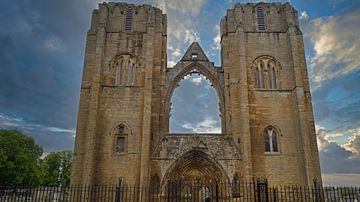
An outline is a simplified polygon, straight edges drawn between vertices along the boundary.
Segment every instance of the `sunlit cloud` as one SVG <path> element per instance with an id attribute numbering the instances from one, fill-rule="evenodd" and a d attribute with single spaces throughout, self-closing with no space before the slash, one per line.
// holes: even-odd
<path id="1" fill-rule="evenodd" d="M 217 33 L 215 37 L 213 38 L 212 47 L 213 50 L 220 50 L 221 48 L 220 44 L 221 40 L 220 33 L 220 26 L 218 25 L 217 24 L 214 28 L 215 32 Z"/>
<path id="2" fill-rule="evenodd" d="M 191 123 L 187 122 L 182 125 L 183 128 L 192 130 L 193 133 L 221 133 L 221 128 L 219 127 L 215 127 L 220 124 L 218 122 L 211 117 L 206 117 L 199 123 Z"/>
<path id="3" fill-rule="evenodd" d="M 306 11 L 304 11 L 300 13 L 299 19 L 302 20 L 310 18 L 309 17 Z"/>
<path id="4" fill-rule="evenodd" d="M 311 78 L 315 88 L 319 87 L 323 81 L 329 80 L 344 75 L 349 74 L 360 68 L 360 20 L 360 10 L 356 10 L 342 15 L 319 18 L 315 19 L 310 22 L 312 25 L 308 36 L 313 44 L 315 55 L 310 58 Z"/>
<path id="5" fill-rule="evenodd" d="M 12 116 L 8 116 L 4 114 L 0 114 L 0 126 L 2 126 L 9 129 L 14 129 L 15 126 L 16 128 L 16 129 L 20 130 L 24 129 L 25 130 L 35 130 L 49 133 L 49 135 L 53 135 L 59 133 L 67 133 L 73 135 L 76 133 L 76 129 L 70 129 L 55 127 L 32 123 L 29 123 L 23 120 L 23 118 L 14 117 Z"/>

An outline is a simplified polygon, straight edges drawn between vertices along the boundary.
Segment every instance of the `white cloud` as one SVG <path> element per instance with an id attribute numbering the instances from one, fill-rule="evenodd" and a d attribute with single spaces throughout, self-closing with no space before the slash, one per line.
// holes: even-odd
<path id="1" fill-rule="evenodd" d="M 15 126 L 13 127 L 18 126 L 20 126 L 18 124 L 9 122 L 0 122 L 0 126 L 6 126 L 4 127 L 9 126 Z"/>
<path id="2" fill-rule="evenodd" d="M 203 79 L 202 77 L 194 77 L 196 78 L 192 78 L 191 81 L 192 82 L 196 85 L 198 85 L 202 83 Z"/>
<path id="3" fill-rule="evenodd" d="M 167 1 L 161 0 L 157 0 L 157 3 L 159 3 L 159 5 L 165 7 L 166 9 L 170 9 L 179 11 L 183 13 L 185 13 L 198 14 L 201 9 L 203 6 L 207 1 L 208 0 L 165 0 Z"/>
<path id="4" fill-rule="evenodd" d="M 360 127 L 356 129 L 349 129 L 353 134 L 346 144 L 341 145 L 336 142 L 331 140 L 332 137 L 339 136 L 342 132 L 342 136 L 349 131 L 349 130 L 340 131 L 335 131 L 320 129 L 317 133 L 317 139 L 319 150 L 321 166 L 323 172 L 328 173 L 359 173 L 360 171 L 356 168 L 360 167 Z"/>
<path id="5" fill-rule="evenodd" d="M 54 36 L 48 38 L 44 41 L 44 45 L 47 50 L 54 51 L 59 50 L 63 47 L 62 46 L 60 39 Z"/>
<path id="6" fill-rule="evenodd" d="M 319 87 L 323 81 L 329 80 L 337 77 L 351 73 L 360 68 L 360 20 L 360 11 L 353 11 L 344 15 L 327 17 L 328 18 L 318 18 L 310 22 L 311 26 L 309 34 L 304 36 L 311 38 L 309 40 L 313 43 L 315 54 L 310 60 L 311 74 L 311 78 L 315 85 L 315 88 Z"/>
<path id="7" fill-rule="evenodd" d="M 353 154 L 352 158 L 360 158 L 360 129 L 359 129 L 357 134 L 351 137 L 348 143 L 343 145 L 342 146 L 347 150 L 352 152 Z"/>
<path id="8" fill-rule="evenodd" d="M 75 135 L 76 131 L 75 129 L 71 129 L 55 127 L 26 122 L 23 118 L 15 117 L 10 116 L 3 114 L 0 113 L 0 126 L 8 127 L 9 129 L 13 129 L 13 127 L 16 127 L 17 130 L 39 130 L 44 132 L 53 133 L 69 133 L 73 135 Z"/>
<path id="9" fill-rule="evenodd" d="M 169 60 L 168 59 L 167 66 L 170 67 L 174 67 L 177 63 L 175 61 Z"/>
<path id="10" fill-rule="evenodd" d="M 181 50 L 179 49 L 175 49 L 173 53 L 172 54 L 176 57 L 181 56 Z"/>
<path id="11" fill-rule="evenodd" d="M 218 122 L 211 117 L 210 116 L 206 116 L 200 123 L 194 124 L 188 123 L 188 122 L 183 124 L 182 126 L 184 129 L 188 129 L 192 130 L 193 133 L 221 133 L 221 129 L 222 128 L 218 127 L 217 128 Z"/>
<path id="12" fill-rule="evenodd" d="M 306 11 L 304 11 L 300 13 L 300 15 L 299 19 L 302 20 L 310 18 L 309 17 Z"/>
<path id="13" fill-rule="evenodd" d="M 165 5 L 165 0 L 156 0 L 155 2 L 155 6 L 159 8 L 164 12 L 162 13 L 167 13 L 166 4 Z"/>
<path id="14" fill-rule="evenodd" d="M 221 26 L 217 25 L 213 28 L 215 29 L 216 35 L 213 39 L 212 48 L 214 50 L 220 50 L 221 48 L 221 43 L 220 45 L 221 40 L 220 31 L 220 27 Z"/>

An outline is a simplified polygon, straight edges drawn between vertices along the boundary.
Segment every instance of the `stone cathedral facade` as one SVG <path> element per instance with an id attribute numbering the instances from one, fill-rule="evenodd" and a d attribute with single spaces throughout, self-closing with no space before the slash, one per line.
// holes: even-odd
<path id="1" fill-rule="evenodd" d="M 226 12 L 220 23 L 221 41 L 221 67 L 214 66 L 197 42 L 192 43 L 179 62 L 172 68 L 167 67 L 167 17 L 160 9 L 147 5 L 137 5 L 122 3 L 102 3 L 92 14 L 91 27 L 87 34 L 84 64 L 72 176 L 72 184 L 110 184 L 117 183 L 119 179 L 125 184 L 161 186 L 168 180 L 218 180 L 230 183 L 233 179 L 244 180 L 255 178 L 267 178 L 270 184 L 312 184 L 314 179 L 321 183 L 321 177 L 312 106 L 304 50 L 303 37 L 300 29 L 296 10 L 288 3 L 257 3 L 237 4 Z M 204 75 L 212 84 L 218 94 L 221 117 L 221 134 L 169 134 L 169 119 L 171 111 L 171 97 L 179 82 L 187 75 L 195 72 Z"/>

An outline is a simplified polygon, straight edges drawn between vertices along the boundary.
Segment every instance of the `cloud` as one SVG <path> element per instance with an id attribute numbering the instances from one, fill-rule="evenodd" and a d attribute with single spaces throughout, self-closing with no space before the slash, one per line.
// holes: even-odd
<path id="1" fill-rule="evenodd" d="M 200 41 L 200 35 L 197 26 L 198 21 L 192 20 L 197 17 L 200 13 L 201 9 L 207 2 L 207 0 L 156 0 L 155 5 L 156 6 L 162 9 L 164 13 L 167 13 L 168 17 L 168 55 L 168 60 L 172 61 L 176 61 L 180 60 L 180 57 L 185 51 L 191 43 L 196 41 Z M 168 66 L 174 65 L 174 62 L 168 62 Z"/>
<path id="2" fill-rule="evenodd" d="M 60 39 L 54 36 L 48 38 L 44 41 L 44 45 L 47 50 L 53 51 L 60 50 L 62 47 L 62 43 Z"/>
<path id="3" fill-rule="evenodd" d="M 167 65 L 169 67 L 174 67 L 177 63 L 177 62 L 170 60 L 168 60 Z"/>
<path id="4" fill-rule="evenodd" d="M 306 11 L 304 11 L 300 13 L 300 15 L 299 19 L 302 20 L 310 18 L 309 17 Z"/>
<path id="5" fill-rule="evenodd" d="M 310 60 L 310 71 L 314 89 L 320 86 L 322 82 L 344 75 L 346 75 L 360 69 L 360 37 L 359 39 L 360 31 L 360 10 L 354 10 L 340 15 L 314 19 L 314 20 L 307 22 L 311 24 L 305 26 L 308 30 L 305 31 L 309 33 L 304 36 L 308 37 L 313 45 L 315 51 L 314 55 Z M 305 20 L 305 14 L 301 15 Z"/>
<path id="6" fill-rule="evenodd" d="M 167 10 L 174 10 L 178 11 L 182 13 L 187 13 L 194 14 L 194 15 L 198 14 L 201 9 L 203 6 L 207 1 L 207 0 L 162 0 L 156 0 L 156 5 L 159 7 L 166 13 L 169 11 Z"/>
<path id="7" fill-rule="evenodd" d="M 0 114 L 0 130 L 6 129 L 11 130 L 21 130 L 24 134 L 34 138 L 35 142 L 39 145 L 43 147 L 45 153 L 54 152 L 52 151 L 72 150 L 73 148 L 75 135 L 76 131 L 72 128 L 61 128 L 52 126 L 42 125 L 39 124 L 26 122 L 23 118 L 19 117 L 11 116 L 1 113 Z"/>
<path id="8" fill-rule="evenodd" d="M 220 45 L 221 40 L 220 31 L 220 26 L 218 25 L 217 24 L 214 28 L 215 32 L 217 33 L 215 37 L 213 38 L 212 45 L 212 49 L 215 50 L 220 50 L 221 48 L 221 43 Z"/>
<path id="9" fill-rule="evenodd" d="M 210 81 L 206 79 L 203 75 L 193 74 L 191 75 L 187 75 L 179 84 L 179 85 L 175 90 L 171 100 L 172 104 L 171 108 L 170 127 L 170 132 L 181 133 L 220 133 L 221 129 L 221 121 L 219 115 L 220 114 L 219 107 L 219 101 L 215 89 L 211 85 Z"/>
<path id="10" fill-rule="evenodd" d="M 333 136 L 334 132 L 327 130 L 320 129 L 317 133 L 317 138 L 319 150 L 320 159 L 321 167 L 323 173 L 360 173 L 359 166 L 360 168 L 360 154 L 359 156 L 360 148 L 360 136 L 358 132 L 351 138 L 347 144 L 341 145 L 334 141 L 329 141 Z M 355 131 L 360 131 L 360 128 Z"/>
<path id="11" fill-rule="evenodd" d="M 357 134 L 354 135 L 347 144 L 343 145 L 343 147 L 347 150 L 352 152 L 353 153 L 353 157 L 351 158 L 360 158 L 360 129 L 358 129 Z"/>
<path id="12" fill-rule="evenodd" d="M 197 86 L 201 84 L 202 82 L 206 80 L 206 77 L 202 76 L 197 77 L 191 78 L 191 82 L 192 82 Z"/>
<path id="13" fill-rule="evenodd" d="M 206 117 L 199 123 L 190 123 L 186 122 L 181 126 L 185 129 L 189 129 L 194 133 L 221 133 L 221 128 L 219 127 L 219 123 L 211 117 Z"/>

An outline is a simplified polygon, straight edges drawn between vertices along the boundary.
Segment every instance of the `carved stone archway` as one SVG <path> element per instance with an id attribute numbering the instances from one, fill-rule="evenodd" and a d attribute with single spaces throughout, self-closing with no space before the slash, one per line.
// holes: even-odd
<path id="1" fill-rule="evenodd" d="M 163 110 L 164 108 L 163 115 L 163 119 L 162 123 L 166 123 L 163 127 L 163 133 L 169 133 L 169 122 L 171 106 L 171 100 L 173 93 L 178 85 L 184 77 L 192 73 L 197 73 L 201 74 L 207 78 L 210 82 L 214 88 L 217 93 L 219 100 L 219 107 L 220 113 L 222 134 L 226 134 L 226 124 L 225 105 L 225 101 L 224 88 L 221 82 L 223 79 L 220 74 L 218 69 L 213 66 L 210 62 L 199 62 L 195 61 L 193 62 L 188 62 L 180 67 L 175 66 L 175 67 L 167 72 L 167 77 L 166 88 L 165 92 Z"/>
<path id="2" fill-rule="evenodd" d="M 210 181 L 214 182 L 217 181 L 226 182 L 226 183 L 230 182 L 228 177 L 226 173 L 222 167 L 217 161 L 213 159 L 207 154 L 200 150 L 191 150 L 179 158 L 169 167 L 162 180 L 162 187 L 169 181 L 193 181 L 197 180 L 206 181 Z"/>

